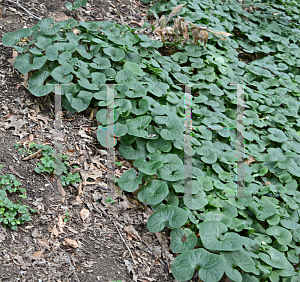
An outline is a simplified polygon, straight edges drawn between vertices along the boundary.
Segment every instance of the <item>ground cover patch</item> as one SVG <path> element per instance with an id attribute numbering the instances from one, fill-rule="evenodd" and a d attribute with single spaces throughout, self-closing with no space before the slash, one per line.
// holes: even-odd
<path id="1" fill-rule="evenodd" d="M 130 192 L 138 190 L 139 200 L 150 203 L 155 212 L 149 217 L 147 226 L 151 232 L 158 232 L 167 228 L 172 229 L 172 239 L 185 242 L 173 252 L 182 253 L 173 260 L 172 271 L 175 278 L 184 281 L 192 278 L 196 268 L 202 281 L 219 281 L 224 274 L 233 281 L 297 281 L 299 277 L 299 215 L 298 210 L 299 198 L 298 183 L 300 175 L 299 150 L 300 135 L 299 104 L 299 9 L 296 2 L 260 3 L 249 3 L 230 1 L 225 6 L 223 1 L 177 1 L 165 2 L 161 1 L 151 7 L 152 13 L 168 15 L 176 6 L 184 4 L 177 14 L 187 21 L 221 32 L 234 34 L 225 40 L 219 39 L 208 33 L 204 42 L 176 44 L 169 57 L 164 54 L 163 49 L 167 42 L 152 40 L 141 34 L 135 34 L 135 29 L 109 22 L 78 22 L 74 19 L 54 24 L 52 20 L 44 19 L 32 28 L 10 34 L 3 38 L 3 44 L 12 46 L 22 37 L 33 37 L 35 47 L 14 46 L 21 55 L 16 59 L 16 68 L 24 74 L 31 71 L 28 89 L 36 96 L 48 95 L 53 89 L 45 83 L 73 83 L 63 89 L 63 106 L 71 112 L 81 112 L 91 104 L 101 106 L 96 117 L 103 127 L 107 125 L 107 107 L 113 103 L 107 97 L 107 83 L 123 84 L 115 87 L 115 137 L 115 146 L 124 158 L 132 160 L 139 173 L 132 169 L 124 173 L 117 184 L 124 190 Z M 228 129 L 236 126 L 237 87 L 229 83 L 245 84 L 245 149 L 246 155 L 245 172 L 246 198 L 235 198 L 236 188 L 236 131 Z M 201 83 L 192 89 L 192 118 L 195 129 L 192 134 L 192 177 L 193 189 L 191 197 L 184 198 L 184 128 L 185 94 L 179 83 Z M 106 128 L 98 128 L 97 139 L 106 148 Z M 213 130 L 213 126 L 225 127 L 221 130 Z"/>

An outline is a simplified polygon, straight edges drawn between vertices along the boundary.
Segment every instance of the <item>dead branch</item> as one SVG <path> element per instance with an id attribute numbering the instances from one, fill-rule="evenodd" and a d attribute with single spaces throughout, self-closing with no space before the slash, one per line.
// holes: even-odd
<path id="1" fill-rule="evenodd" d="M 24 7 L 20 4 L 19 5 L 19 1 L 17 0 L 17 2 L 16 2 L 12 0 L 5 0 L 7 1 L 14 4 L 18 6 L 25 11 L 30 15 L 37 19 L 41 20 L 42 18 L 39 17 L 35 15 L 29 11 Z"/>

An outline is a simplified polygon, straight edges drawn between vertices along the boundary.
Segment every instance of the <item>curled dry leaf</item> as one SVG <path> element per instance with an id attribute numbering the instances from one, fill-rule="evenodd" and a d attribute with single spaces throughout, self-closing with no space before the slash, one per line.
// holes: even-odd
<path id="1" fill-rule="evenodd" d="M 80 215 L 83 221 L 85 221 L 90 215 L 90 211 L 87 209 L 83 208 L 80 212 Z"/>
<path id="2" fill-rule="evenodd" d="M 246 160 L 248 161 L 244 162 L 248 165 L 251 163 L 256 161 L 254 157 L 252 156 L 249 157 L 251 158 Z"/>
<path id="3" fill-rule="evenodd" d="M 179 5 L 173 8 L 172 12 L 171 12 L 167 21 L 167 23 L 170 19 L 172 17 L 178 14 L 183 6 L 185 6 L 185 4 L 180 4 L 182 5 Z"/>
<path id="4" fill-rule="evenodd" d="M 77 241 L 72 239 L 66 238 L 65 237 L 65 242 L 70 246 L 74 248 L 78 248 L 79 245 L 78 245 Z"/>

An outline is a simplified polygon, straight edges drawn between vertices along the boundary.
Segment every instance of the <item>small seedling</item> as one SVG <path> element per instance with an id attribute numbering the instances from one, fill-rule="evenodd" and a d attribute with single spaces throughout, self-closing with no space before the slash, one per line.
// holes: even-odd
<path id="1" fill-rule="evenodd" d="M 64 220 L 65 224 L 69 219 L 70 218 L 69 213 L 70 212 L 66 212 L 65 214 L 66 218 L 65 216 Z"/>
<path id="2" fill-rule="evenodd" d="M 21 145 L 21 143 L 15 143 L 14 145 L 15 149 L 19 149 Z"/>
<path id="3" fill-rule="evenodd" d="M 54 155 L 54 150 L 48 145 L 44 145 L 40 144 L 30 143 L 28 151 L 23 148 L 19 149 L 20 154 L 27 153 L 27 155 L 32 154 L 38 150 L 43 149 L 42 153 L 43 155 L 41 159 L 40 158 L 40 163 L 36 163 L 35 172 L 40 173 L 46 172 L 47 173 L 52 173 L 61 174 L 61 182 L 64 187 L 72 183 L 80 182 L 81 181 L 80 177 L 78 173 L 73 174 L 68 172 L 69 164 L 67 161 L 68 157 L 65 155 L 60 154 Z M 56 167 L 57 159 L 62 159 L 60 171 Z M 18 147 L 17 142 L 14 147 L 16 148 Z"/>
<path id="4" fill-rule="evenodd" d="M 109 204 L 110 203 L 114 203 L 114 199 L 110 198 L 112 197 L 106 197 L 108 198 L 104 201 Z"/>
<path id="5" fill-rule="evenodd" d="M 26 189 L 21 187 L 21 182 L 16 180 L 14 175 L 8 174 L 6 175 L 1 175 L 0 178 L 0 223 L 4 223 L 4 227 L 10 226 L 12 230 L 16 230 L 18 225 L 25 223 L 25 221 L 31 221 L 30 212 L 34 213 L 37 210 L 32 209 L 28 206 L 20 204 L 20 200 L 18 204 L 13 203 L 12 201 L 7 198 L 7 193 L 20 192 L 24 194 L 18 196 L 26 199 Z M 0 165 L 0 171 L 3 166 L 4 165 Z"/>

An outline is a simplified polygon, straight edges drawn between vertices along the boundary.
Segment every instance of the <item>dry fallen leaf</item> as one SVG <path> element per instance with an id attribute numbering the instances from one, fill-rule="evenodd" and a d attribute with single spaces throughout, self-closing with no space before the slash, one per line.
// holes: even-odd
<path id="1" fill-rule="evenodd" d="M 59 215 L 59 217 L 58 224 L 57 224 L 59 228 L 60 232 L 60 233 L 64 233 L 63 228 L 63 227 L 67 224 L 63 221 L 62 216 Z"/>
<path id="2" fill-rule="evenodd" d="M 51 237 L 54 236 L 58 237 L 59 233 L 60 234 L 56 226 L 57 225 L 54 225 L 51 235 Z"/>
<path id="3" fill-rule="evenodd" d="M 244 162 L 248 165 L 251 163 L 256 161 L 254 157 L 252 156 L 249 157 L 251 158 L 246 160 L 248 161 Z"/>
<path id="4" fill-rule="evenodd" d="M 76 196 L 75 201 L 74 205 L 75 204 L 82 204 L 83 203 L 79 196 Z"/>
<path id="5" fill-rule="evenodd" d="M 127 234 L 131 236 L 137 240 L 141 241 L 141 239 L 138 233 L 134 228 L 132 225 L 131 225 L 124 227 L 124 231 L 128 233 Z"/>
<path id="6" fill-rule="evenodd" d="M 72 239 L 66 238 L 65 237 L 65 242 L 70 246 L 74 248 L 78 248 L 79 245 L 78 245 L 77 241 Z"/>
<path id="7" fill-rule="evenodd" d="M 14 69 L 15 63 L 15 59 L 17 58 L 18 54 L 19 53 L 15 50 L 13 50 L 12 54 L 12 58 L 11 59 L 7 59 L 8 62 L 12 64 L 11 65 L 13 66 Z"/>
<path id="8" fill-rule="evenodd" d="M 90 215 L 90 211 L 87 209 L 83 208 L 80 212 L 80 215 L 83 221 L 85 221 Z"/>
<path id="9" fill-rule="evenodd" d="M 33 257 L 36 259 L 42 258 L 41 257 L 42 253 L 43 255 L 44 250 L 40 250 L 42 251 L 37 251 L 33 253 Z"/>
<path id="10" fill-rule="evenodd" d="M 48 249 L 50 249 L 50 247 L 48 243 L 48 241 L 45 237 L 45 239 L 37 239 L 38 241 L 38 245 L 41 247 Z"/>

